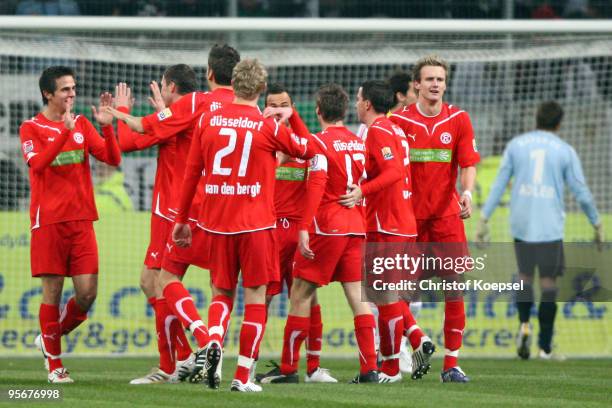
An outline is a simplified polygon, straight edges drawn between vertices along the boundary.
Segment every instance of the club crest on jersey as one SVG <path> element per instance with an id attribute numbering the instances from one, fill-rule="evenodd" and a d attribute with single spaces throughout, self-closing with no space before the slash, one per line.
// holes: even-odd
<path id="1" fill-rule="evenodd" d="M 383 147 L 381 150 L 384 160 L 392 160 L 394 157 L 392 151 L 390 147 Z"/>
<path id="2" fill-rule="evenodd" d="M 171 112 L 170 108 L 165 108 L 164 110 L 160 111 L 157 115 L 159 121 L 162 121 L 172 116 L 172 110 Z"/>
<path id="3" fill-rule="evenodd" d="M 76 143 L 81 144 L 83 143 L 84 139 L 84 138 L 83 134 L 79 132 L 75 132 L 73 135 L 73 138 Z"/>
<path id="4" fill-rule="evenodd" d="M 445 132 L 440 135 L 440 140 L 443 144 L 447 144 L 451 143 L 452 139 L 452 135 L 450 133 L 446 132 Z"/>
<path id="5" fill-rule="evenodd" d="M 33 141 L 31 140 L 26 140 L 22 145 L 22 147 L 24 154 L 27 154 L 33 151 L 34 147 L 33 146 Z"/>

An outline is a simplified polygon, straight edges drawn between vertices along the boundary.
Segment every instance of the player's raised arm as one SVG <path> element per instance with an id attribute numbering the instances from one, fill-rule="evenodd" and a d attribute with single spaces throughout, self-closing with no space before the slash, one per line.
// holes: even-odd
<path id="1" fill-rule="evenodd" d="M 66 129 L 57 137 L 43 149 L 41 143 L 37 139 L 31 126 L 26 123 L 20 129 L 20 136 L 24 157 L 30 168 L 37 172 L 43 171 L 46 168 L 54 161 L 68 139 L 75 125 L 73 117 L 70 111 L 71 105 L 66 102 L 66 112 L 64 115 L 64 122 Z"/>
<path id="2" fill-rule="evenodd" d="M 146 133 L 141 133 L 133 131 L 127 124 L 122 121 L 118 121 L 118 126 L 119 145 L 122 152 L 127 152 L 146 149 L 157 144 L 161 143 L 165 140 L 154 134 Z M 115 89 L 114 100 L 114 107 L 119 111 L 128 114 L 131 112 L 134 102 L 130 88 L 124 82 L 117 84 Z"/>
<path id="3" fill-rule="evenodd" d="M 122 111 L 114 108 L 111 106 L 104 107 L 104 111 L 110 114 L 118 120 L 122 121 L 132 130 L 140 133 L 144 133 L 144 128 L 142 122 L 142 117 L 136 117 Z"/>
<path id="4" fill-rule="evenodd" d="M 102 132 L 104 139 L 100 138 L 100 136 L 93 126 L 87 121 L 84 128 L 89 150 L 97 159 L 106 163 L 112 166 L 119 166 L 121 159 L 121 154 L 117 140 L 115 136 L 112 124 L 113 116 L 105 109 L 112 106 L 112 95 L 107 92 L 101 94 L 99 108 L 92 106 L 92 112 L 95 119 L 101 127 Z"/>

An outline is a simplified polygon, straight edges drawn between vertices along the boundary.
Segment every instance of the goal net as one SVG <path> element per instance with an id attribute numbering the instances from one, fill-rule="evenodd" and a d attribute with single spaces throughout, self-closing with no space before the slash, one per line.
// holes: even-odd
<path id="1" fill-rule="evenodd" d="M 475 214 L 466 223 L 468 238 L 473 239 L 478 213 L 494 180 L 504 147 L 512 137 L 535 127 L 535 106 L 546 100 L 558 100 L 566 112 L 559 135 L 577 150 L 606 230 L 612 232 L 612 40 L 609 32 L 576 33 L 478 32 L 478 20 L 468 32 L 450 32 L 454 21 L 406 21 L 402 29 L 388 30 L 386 20 L 357 21 L 353 30 L 332 31 L 335 20 L 314 28 L 294 29 L 308 23 L 298 19 L 273 21 L 241 20 L 235 29 L 213 30 L 203 18 L 198 31 L 192 21 L 171 25 L 164 19 L 116 19 L 92 28 L 70 26 L 76 20 L 66 19 L 49 29 L 24 23 L 23 28 L 0 28 L 0 185 L 0 355 L 27 355 L 34 352 L 33 340 L 38 331 L 38 309 L 41 298 L 40 282 L 30 278 L 28 170 L 20 155 L 19 124 L 42 109 L 37 77 L 46 66 L 60 64 L 73 67 L 77 74 L 77 111 L 91 117 L 90 108 L 101 91 L 112 91 L 118 81 L 128 82 L 136 96 L 135 114 L 151 113 L 147 100 L 150 80 L 159 80 L 166 66 L 183 62 L 195 68 L 204 90 L 207 52 L 214 43 L 230 42 L 246 57 L 258 57 L 269 69 L 270 81 L 285 83 L 312 132 L 319 130 L 314 111 L 314 93 L 322 83 L 339 82 L 353 97 L 363 80 L 388 78 L 397 69 L 409 70 L 418 57 L 434 53 L 450 61 L 451 69 L 446 100 L 470 113 L 482 161 L 479 171 Z M 99 294 L 87 321 L 67 337 L 62 349 L 76 355 L 130 355 L 153 354 L 156 350 L 153 313 L 139 287 L 139 276 L 149 237 L 150 204 L 156 153 L 153 149 L 124 155 L 119 173 L 93 162 L 92 172 L 96 186 L 100 219 L 95 225 L 100 255 Z M 609 305 L 602 303 L 560 303 L 554 342 L 568 356 L 612 354 L 612 319 Z M 515 306 L 507 300 L 496 302 L 473 298 L 466 307 L 467 319 L 462 355 L 514 356 L 517 321 Z M 355 355 L 352 316 L 338 285 L 333 284 L 319 291 L 324 326 L 323 355 Z M 279 354 L 288 303 L 285 292 L 273 302 L 261 353 Z M 569 193 L 566 198 L 566 242 L 592 241 L 593 230 Z M 185 279 L 204 318 L 210 298 L 208 272 L 192 268 Z M 420 324 L 442 345 L 443 302 L 426 302 L 419 318 Z M 493 242 L 510 242 L 507 194 L 490 222 Z M 228 352 L 236 354 L 244 301 L 239 293 L 227 341 Z M 355 111 L 351 107 L 347 122 L 355 130 L 358 125 Z M 65 282 L 63 301 L 72 295 L 71 283 Z"/>

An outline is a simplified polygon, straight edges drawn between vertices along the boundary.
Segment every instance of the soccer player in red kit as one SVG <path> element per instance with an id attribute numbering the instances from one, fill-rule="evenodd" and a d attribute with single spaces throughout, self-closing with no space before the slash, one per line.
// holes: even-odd
<path id="1" fill-rule="evenodd" d="M 239 53 L 233 48 L 227 45 L 216 45 L 209 51 L 207 77 L 210 92 L 194 92 L 184 95 L 170 106 L 159 112 L 143 117 L 135 117 L 112 109 L 113 114 L 119 119 L 124 120 L 132 130 L 156 135 L 161 138 L 176 138 L 176 149 L 169 214 L 175 216 L 177 212 L 181 184 L 184 176 L 186 160 L 193 133 L 201 114 L 212 112 L 231 102 L 234 96 L 231 86 L 232 70 L 240 59 Z M 208 330 L 201 318 L 189 293 L 181 281 L 189 265 L 207 268 L 207 234 L 203 229 L 196 226 L 197 215 L 204 196 L 203 187 L 199 186 L 188 217 L 191 222 L 190 227 L 193 231 L 193 244 L 188 248 L 177 247 L 172 240 L 171 233 L 167 238 L 166 246 L 158 281 L 167 305 L 166 313 L 170 313 L 178 318 L 185 328 L 189 329 L 196 339 L 198 345 L 193 370 L 189 378 L 192 383 L 202 381 L 207 346 L 210 340 Z M 213 298 L 209 309 L 220 308 L 227 312 L 222 323 L 226 329 L 233 304 L 229 298 L 218 294 L 213 290 Z M 208 381 L 219 381 L 216 376 Z"/>
<path id="2" fill-rule="evenodd" d="M 354 315 L 355 334 L 359 350 L 360 372 L 353 382 L 379 382 L 374 341 L 375 321 L 367 303 L 361 302 L 361 279 L 363 247 L 366 229 L 362 206 L 344 207 L 338 203 L 339 197 L 347 192 L 348 187 L 358 182 L 363 175 L 366 156 L 365 145 L 342 124 L 348 107 L 348 95 L 339 85 L 331 84 L 320 88 L 317 94 L 316 112 L 323 131 L 312 137 L 318 152 L 310 163 L 306 197 L 304 201 L 303 217 L 299 232 L 299 251 L 295 254 L 294 279 L 290 296 L 290 311 L 285 327 L 280 370 L 261 379 L 261 383 L 298 383 L 297 373 L 300 346 L 309 333 L 312 298 L 318 286 L 326 285 L 333 281 L 341 282 L 348 302 Z"/>
<path id="3" fill-rule="evenodd" d="M 191 230 L 187 224 L 189 207 L 194 195 L 200 175 L 204 172 L 206 198 L 203 202 L 197 224 L 209 233 L 209 264 L 213 288 L 233 299 L 239 274 L 242 275 L 245 303 L 245 311 L 241 329 L 238 364 L 230 390 L 244 392 L 260 392 L 261 387 L 251 382 L 249 376 L 253 358 L 257 353 L 266 325 L 266 285 L 279 279 L 276 237 L 274 231 L 276 220 L 274 208 L 274 183 L 276 164 L 275 151 L 280 150 L 292 157 L 312 158 L 308 132 L 295 136 L 283 125 L 270 118 L 265 119 L 257 107 L 258 96 L 265 90 L 267 75 L 265 68 L 256 60 L 248 59 L 237 64 L 233 71 L 232 84 L 235 94 L 234 102 L 214 112 L 202 115 L 190 150 L 173 237 L 177 245 L 183 246 L 191 244 Z M 211 343 L 207 350 L 208 378 L 212 377 L 222 357 L 221 333 L 211 333 Z"/>
<path id="4" fill-rule="evenodd" d="M 472 125 L 468 113 L 455 106 L 442 101 L 446 89 L 449 68 L 447 62 L 436 56 L 427 56 L 417 61 L 413 69 L 413 79 L 418 98 L 417 102 L 394 113 L 390 119 L 404 130 L 410 146 L 411 173 L 413 182 L 414 204 L 419 242 L 446 243 L 466 243 L 466 236 L 462 220 L 471 217 L 471 192 L 474 186 L 476 171 L 475 165 L 481 160 L 476 148 Z M 465 325 L 463 293 L 447 291 L 445 295 L 445 310 L 444 333 L 445 350 L 444 365 L 441 377 L 443 382 L 468 382 L 468 378 L 458 365 L 458 355 Z M 455 188 L 459 167 L 461 191 L 459 196 Z M 445 276 L 449 280 L 459 275 Z"/>
<path id="5" fill-rule="evenodd" d="M 306 191 L 307 161 L 290 157 L 281 152 L 277 152 L 279 164 L 276 170 L 275 205 L 277 220 L 276 232 L 279 250 L 280 281 L 269 283 L 267 290 L 267 304 L 269 305 L 273 297 L 280 293 L 285 282 L 289 291 L 292 283 L 293 260 L 298 241 L 298 231 L 297 227 L 301 219 L 301 207 Z M 306 342 L 307 370 L 305 378 L 305 382 L 315 382 L 334 383 L 338 381 L 330 375 L 329 370 L 320 367 L 320 361 L 323 327 L 321 316 L 321 309 L 315 293 L 312 299 L 310 327 Z M 276 83 L 268 84 L 265 103 L 267 108 L 290 108 L 294 106 L 290 96 L 283 85 Z M 258 375 L 264 377 L 263 373 Z"/>
<path id="6" fill-rule="evenodd" d="M 123 122 L 119 121 L 118 128 L 120 148 L 125 152 L 147 149 L 152 146 L 158 146 L 157 169 L 154 183 L 150 234 L 150 241 L 141 275 L 140 285 L 155 313 L 158 348 L 160 359 L 158 367 L 148 375 L 132 380 L 131 384 L 149 384 L 184 381 L 193 369 L 194 361 L 192 351 L 181 324 L 170 310 L 166 300 L 162 295 L 158 280 L 167 240 L 172 228 L 174 215 L 169 212 L 175 159 L 176 137 L 159 137 L 154 133 L 138 133 L 133 131 Z M 171 106 L 185 95 L 195 92 L 197 84 L 196 75 L 192 68 L 184 64 L 178 64 L 169 67 L 163 74 L 161 82 L 161 91 L 155 80 L 150 84 L 154 97 L 149 99 L 157 112 L 163 111 L 167 106 Z M 124 82 L 116 86 L 115 105 L 118 110 L 129 114 L 132 104 L 131 91 Z"/>
<path id="7" fill-rule="evenodd" d="M 39 80 L 39 85 L 44 106 L 43 111 L 31 119 L 24 121 L 20 128 L 20 137 L 24 158 L 29 167 L 31 191 L 30 213 L 31 223 L 31 276 L 40 278 L 42 285 L 42 301 L 39 314 L 41 333 L 35 340 L 36 345 L 43 353 L 50 383 L 73 383 L 61 360 L 61 337 L 70 332 L 87 319 L 87 313 L 97 296 L 98 254 L 93 222 L 98 219 L 90 172 L 90 155 L 112 166 L 119 166 L 121 156 L 112 125 L 113 117 L 102 110 L 112 102 L 112 95 L 105 93 L 101 95 L 99 110 L 92 106 L 93 116 L 101 127 L 103 139 L 85 116 L 72 114 L 76 92 L 75 74 L 71 68 L 60 66 L 53 66 L 44 70 Z M 60 313 L 59 306 L 65 277 L 72 278 L 76 296 L 71 297 Z"/>
<path id="8" fill-rule="evenodd" d="M 350 207 L 359 203 L 365 195 L 366 201 L 367 241 L 371 246 L 368 257 L 391 257 L 407 248 L 402 248 L 402 244 L 416 242 L 417 230 L 411 199 L 412 191 L 412 182 L 410 173 L 409 146 L 404 132 L 387 118 L 386 113 L 393 104 L 393 93 L 388 83 L 378 80 L 371 80 L 363 83 L 358 90 L 356 108 L 360 121 L 369 127 L 365 141 L 366 151 L 366 166 L 367 180 L 358 185 L 350 186 L 351 192 L 341 197 L 340 204 Z M 429 358 L 435 349 L 433 343 L 420 329 L 410 311 L 403 301 L 398 301 L 397 293 L 388 292 L 376 299 L 378 310 L 378 325 L 380 337 L 380 349 L 383 361 L 379 375 L 381 383 L 397 382 L 402 379 L 399 363 L 400 345 L 405 331 L 417 350 L 414 355 L 416 362 L 413 366 L 412 379 L 419 379 L 429 370 Z"/>

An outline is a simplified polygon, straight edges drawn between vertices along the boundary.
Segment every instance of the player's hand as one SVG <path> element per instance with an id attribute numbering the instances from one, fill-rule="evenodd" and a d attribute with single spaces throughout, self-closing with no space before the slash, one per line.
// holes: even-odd
<path id="1" fill-rule="evenodd" d="M 481 244 L 490 242 L 490 230 L 488 225 L 488 221 L 485 217 L 481 217 L 478 222 L 476 229 L 476 242 Z"/>
<path id="2" fill-rule="evenodd" d="M 461 219 L 465 219 L 470 218 L 472 211 L 472 197 L 470 192 L 469 191 L 465 191 L 461 196 L 459 202 L 459 203 L 461 207 L 460 217 Z"/>
<path id="3" fill-rule="evenodd" d="M 282 165 L 290 161 L 291 158 L 292 157 L 281 151 L 277 151 L 276 153 L 277 161 L 277 165 L 281 166 Z"/>
<path id="4" fill-rule="evenodd" d="M 74 117 L 71 111 L 72 105 L 70 102 L 66 102 L 64 106 L 65 106 L 65 111 L 63 119 L 64 121 L 64 126 L 69 130 L 70 130 L 74 129 L 75 125 Z"/>
<path id="5" fill-rule="evenodd" d="M 293 108 L 289 107 L 278 107 L 274 108 L 270 107 L 265 107 L 263 114 L 264 117 L 274 117 L 278 121 L 282 123 L 286 122 L 293 114 Z"/>
<path id="6" fill-rule="evenodd" d="M 351 208 L 358 204 L 362 200 L 363 196 L 361 188 L 357 185 L 353 184 L 348 187 L 349 193 L 342 195 L 338 201 L 341 205 L 346 207 Z"/>
<path id="7" fill-rule="evenodd" d="M 161 95 L 160 87 L 156 81 L 152 81 L 150 85 L 152 96 L 148 98 L 151 105 L 158 112 L 163 111 L 166 107 L 165 103 Z"/>
<path id="8" fill-rule="evenodd" d="M 309 234 L 307 230 L 300 230 L 298 233 L 298 248 L 302 256 L 303 256 L 307 259 L 313 260 L 315 256 L 314 252 L 310 249 L 309 244 Z"/>
<path id="9" fill-rule="evenodd" d="M 173 230 L 172 237 L 173 240 L 178 247 L 185 248 L 191 246 L 192 235 L 191 230 L 187 224 L 176 223 Z"/>
<path id="10" fill-rule="evenodd" d="M 601 224 L 594 226 L 594 241 L 597 247 L 598 251 L 602 251 L 603 249 L 603 244 L 605 240 L 605 238 L 603 228 L 603 224 L 599 223 Z"/>
<path id="11" fill-rule="evenodd" d="M 114 102 L 113 106 L 116 108 L 119 107 L 126 107 L 131 110 L 134 104 L 134 100 L 131 94 L 131 89 L 127 85 L 127 83 L 121 82 L 117 84 L 115 89 Z"/>
<path id="12" fill-rule="evenodd" d="M 120 120 L 125 120 L 125 118 L 129 115 L 119 111 L 111 106 L 105 106 L 100 108 L 100 112 L 107 113 Z"/>
<path id="13" fill-rule="evenodd" d="M 92 104 L 92 113 L 97 122 L 102 126 L 106 126 L 112 124 L 113 118 L 113 113 L 109 112 L 107 108 L 111 108 L 112 110 L 113 96 L 109 92 L 105 92 L 100 95 L 99 106 L 98 110 Z"/>

